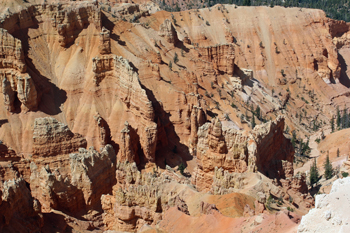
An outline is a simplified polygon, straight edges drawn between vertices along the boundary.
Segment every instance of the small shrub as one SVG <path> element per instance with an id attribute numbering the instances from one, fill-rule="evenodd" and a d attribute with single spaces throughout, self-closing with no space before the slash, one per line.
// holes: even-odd
<path id="1" fill-rule="evenodd" d="M 185 166 L 182 162 L 178 167 L 179 172 L 180 170 L 181 175 L 184 175 Z"/>
<path id="2" fill-rule="evenodd" d="M 209 22 L 207 21 L 206 20 L 206 25 L 209 26 L 210 26 Z"/>
<path id="3" fill-rule="evenodd" d="M 169 65 L 170 70 L 172 70 L 172 62 L 170 60 L 168 67 Z"/>
<path id="4" fill-rule="evenodd" d="M 345 178 L 348 177 L 349 173 L 347 172 L 342 172 L 342 176 Z"/>

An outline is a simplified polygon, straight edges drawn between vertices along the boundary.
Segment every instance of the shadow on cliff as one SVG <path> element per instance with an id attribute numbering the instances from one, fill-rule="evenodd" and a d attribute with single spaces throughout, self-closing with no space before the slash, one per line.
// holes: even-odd
<path id="1" fill-rule="evenodd" d="M 101 13 L 101 19 L 103 27 L 104 27 L 110 31 L 110 38 L 115 41 L 119 44 L 123 46 L 127 45 L 126 44 L 126 42 L 120 39 L 120 36 L 114 33 L 113 32 L 113 31 L 115 24 L 109 20 L 107 16 L 102 12 Z"/>
<path id="2" fill-rule="evenodd" d="M 176 132 L 173 124 L 170 120 L 171 114 L 164 111 L 163 107 L 157 100 L 154 95 L 152 91 L 146 87 L 140 82 L 141 86 L 146 92 L 149 99 L 152 103 L 155 113 L 155 122 L 158 123 L 158 136 L 156 154 L 156 163 L 160 168 L 165 169 L 166 165 L 173 167 L 180 165 L 182 162 L 186 167 L 186 162 L 193 158 L 189 151 L 188 147 L 180 142 L 180 139 Z"/>
<path id="3" fill-rule="evenodd" d="M 30 37 L 29 39 L 28 32 L 29 28 L 25 28 L 20 30 L 13 33 L 13 36 L 21 40 L 22 42 L 22 46 L 25 57 L 25 61 L 27 66 L 27 72 L 31 77 L 33 81 L 37 91 L 38 97 L 38 110 L 43 112 L 49 115 L 56 115 L 62 112 L 60 107 L 67 99 L 67 93 L 63 90 L 58 87 L 50 81 L 50 79 L 42 75 L 40 71 L 37 69 L 32 60 L 28 55 L 30 47 L 29 43 Z M 30 27 L 30 29 L 38 29 L 37 23 L 35 27 Z"/>
<path id="4" fill-rule="evenodd" d="M 0 127 L 5 124 L 9 122 L 8 119 L 4 119 L 0 120 Z"/>
<path id="5" fill-rule="evenodd" d="M 57 213 L 51 212 L 49 213 L 43 213 L 43 220 L 44 225 L 42 229 L 42 232 L 64 232 L 68 233 L 73 232 L 73 229 L 69 226 L 67 225 L 65 216 Z"/>
<path id="6" fill-rule="evenodd" d="M 339 52 L 338 54 L 338 59 L 341 66 L 341 74 L 339 79 L 340 83 L 348 88 L 350 87 L 350 80 L 347 74 L 347 65 L 345 60 L 341 54 Z"/>

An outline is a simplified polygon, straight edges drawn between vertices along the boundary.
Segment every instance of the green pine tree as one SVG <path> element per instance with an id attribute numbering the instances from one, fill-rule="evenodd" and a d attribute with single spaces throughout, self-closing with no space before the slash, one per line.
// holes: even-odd
<path id="1" fill-rule="evenodd" d="M 257 106 L 255 112 L 256 115 L 258 119 L 261 119 L 261 111 L 259 106 Z"/>
<path id="2" fill-rule="evenodd" d="M 251 125 L 253 130 L 256 125 L 255 120 L 255 116 L 254 113 L 251 120 Z"/>
<path id="3" fill-rule="evenodd" d="M 314 162 L 310 168 L 310 178 L 309 176 L 310 181 L 310 185 L 312 186 L 318 182 L 319 175 L 317 166 L 316 162 L 316 158 L 315 157 Z"/>
<path id="4" fill-rule="evenodd" d="M 177 53 L 175 51 L 174 59 L 173 59 L 175 64 L 179 61 Z"/>
<path id="5" fill-rule="evenodd" d="M 334 118 L 333 116 L 330 122 L 332 131 L 333 133 L 334 131 Z"/>
<path id="6" fill-rule="evenodd" d="M 170 70 L 172 70 L 172 62 L 170 60 L 168 67 L 169 65 Z"/>
<path id="7" fill-rule="evenodd" d="M 182 162 L 178 167 L 178 169 L 183 176 L 184 174 L 185 166 Z"/>
<path id="8" fill-rule="evenodd" d="M 345 108 L 344 107 L 342 119 L 341 118 L 342 121 L 342 125 L 341 123 L 342 129 L 348 128 L 347 127 L 347 109 Z"/>
<path id="9" fill-rule="evenodd" d="M 324 175 L 327 180 L 331 178 L 332 178 L 333 174 L 333 168 L 331 163 L 329 159 L 329 150 L 327 153 L 327 157 L 325 162 L 324 164 L 324 168 L 325 170 Z"/>
<path id="10" fill-rule="evenodd" d="M 340 128 L 341 124 L 341 118 L 339 109 L 339 105 L 337 108 L 337 119 L 336 123 L 338 128 Z"/>

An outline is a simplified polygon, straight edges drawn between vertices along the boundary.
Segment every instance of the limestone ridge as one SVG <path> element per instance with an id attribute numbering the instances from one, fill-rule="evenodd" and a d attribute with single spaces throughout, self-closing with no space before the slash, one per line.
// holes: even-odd
<path id="1" fill-rule="evenodd" d="M 115 182 L 115 152 L 111 145 L 107 145 L 98 152 L 92 148 L 88 149 L 80 148 L 78 153 L 74 153 L 69 155 L 70 168 L 68 174 L 61 174 L 60 169 L 51 170 L 48 166 L 39 168 L 33 161 L 30 166 L 31 172 L 30 180 L 33 196 L 39 200 L 43 207 L 43 211 L 48 212 L 52 209 L 64 210 L 72 213 L 76 213 L 93 208 L 100 204 L 100 195 L 109 193 L 111 188 Z"/>
<path id="2" fill-rule="evenodd" d="M 34 122 L 33 141 L 33 155 L 42 157 L 53 156 L 61 154 L 68 154 L 76 151 L 82 147 L 86 148 L 87 144 L 85 138 L 81 135 L 72 133 L 69 129 L 67 125 L 62 124 L 55 119 L 51 117 L 46 117 L 44 118 L 36 118 Z"/>
<path id="3" fill-rule="evenodd" d="M 51 19 L 52 26 L 56 28 L 59 35 L 59 42 L 62 47 L 65 47 L 70 44 L 74 42 L 75 38 L 76 31 L 81 30 L 86 27 L 89 23 L 93 23 L 97 28 L 101 28 L 101 13 L 99 8 L 92 4 L 87 6 L 73 7 L 67 7 L 64 11 L 60 10 L 59 6 L 58 4 L 57 13 L 51 11 L 52 7 L 53 6 L 49 6 L 49 12 L 52 18 Z"/>
<path id="4" fill-rule="evenodd" d="M 34 83 L 32 79 L 28 73 L 26 73 L 26 64 L 25 64 L 21 41 L 15 38 L 7 32 L 7 30 L 0 28 L 0 45 L 1 49 L 0 64 L 0 84 L 4 99 L 4 104 L 8 111 L 12 112 L 16 110 L 14 104 L 15 98 L 18 98 L 22 105 L 22 109 L 26 111 L 31 110 L 36 110 L 38 105 L 38 98 L 36 89 Z"/>
<path id="5" fill-rule="evenodd" d="M 18 178 L 4 182 L 2 190 L 0 192 L 0 231 L 5 232 L 38 232 L 43 225 L 43 218 L 41 212 L 41 206 L 39 201 L 33 198 L 29 189 L 26 185 L 26 181 L 22 178 Z"/>
<path id="6" fill-rule="evenodd" d="M 39 22 L 49 22 L 53 28 L 54 27 L 59 38 L 59 42 L 62 47 L 66 47 L 73 43 L 78 34 L 78 32 L 85 28 L 90 24 L 94 24 L 96 28 L 101 29 L 101 13 L 100 9 L 97 5 L 97 2 L 67 2 L 65 3 L 53 4 L 43 3 L 45 4 L 32 5 L 19 11 L 9 15 L 3 14 L 0 19 L 0 27 L 6 29 L 11 33 L 16 30 L 23 29 L 34 26 Z"/>

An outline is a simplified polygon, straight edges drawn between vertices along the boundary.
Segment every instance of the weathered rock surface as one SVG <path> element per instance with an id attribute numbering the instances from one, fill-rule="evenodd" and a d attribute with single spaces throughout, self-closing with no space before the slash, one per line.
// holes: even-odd
<path id="1" fill-rule="evenodd" d="M 220 45 L 205 47 L 197 47 L 199 60 L 198 62 L 201 67 L 198 68 L 204 73 L 207 74 L 211 74 L 213 69 L 217 74 L 221 72 L 226 73 L 231 76 L 232 76 L 234 72 L 235 52 L 233 44 L 224 44 Z"/>
<path id="2" fill-rule="evenodd" d="M 132 143 L 140 144 L 144 154 L 146 162 L 147 161 L 155 162 L 155 154 L 157 139 L 157 125 L 154 121 L 154 110 L 152 104 L 149 100 L 144 89 L 141 87 L 138 75 L 132 68 L 127 60 L 122 57 L 114 55 L 106 55 L 101 58 L 97 57 L 93 59 L 93 71 L 95 75 L 95 81 L 97 85 L 102 79 L 107 77 L 115 79 L 118 91 L 118 97 L 130 110 L 133 113 L 139 118 L 138 127 L 139 125 L 138 137 L 140 139 Z M 125 142 L 122 135 L 122 146 L 124 147 Z M 128 162 L 139 161 L 139 157 L 134 160 Z M 124 153 L 125 149 L 121 149 L 121 153 Z"/>
<path id="3" fill-rule="evenodd" d="M 24 60 L 24 56 L 22 48 L 22 44 L 20 40 L 15 38 L 4 29 L 0 28 L 0 45 L 1 49 L 0 68 L 0 83 L 4 99 L 4 104 L 8 111 L 12 112 L 16 110 L 15 109 L 14 103 L 16 97 L 23 105 L 22 109 L 27 111 L 30 110 L 36 110 L 38 105 L 38 98 L 36 89 L 33 81 L 28 73 L 26 73 L 26 65 Z"/>
<path id="4" fill-rule="evenodd" d="M 42 157 L 53 156 L 61 154 L 68 154 L 77 151 L 80 147 L 86 148 L 87 143 L 85 139 L 82 135 L 72 133 L 67 126 L 62 123 L 58 122 L 55 118 L 49 117 L 43 118 L 36 118 L 34 122 L 33 143 L 33 155 Z"/>
<path id="5" fill-rule="evenodd" d="M 258 200 L 260 191 L 265 197 L 246 208 L 246 213 L 262 214 L 267 196 L 272 195 L 285 200 L 293 199 L 291 205 L 299 206 L 298 210 L 312 205 L 312 197 L 308 195 L 304 174 L 293 175 L 293 152 L 283 133 L 285 123 L 292 129 L 309 135 L 311 127 L 307 125 L 316 115 L 319 122 L 328 122 L 338 106 L 350 106 L 347 79 L 340 71 L 349 60 L 344 54 L 344 62 L 338 56 L 339 48 L 346 52 L 349 44 L 347 24 L 327 19 L 322 11 L 307 9 L 273 7 L 240 7 L 220 5 L 194 11 L 149 14 L 151 7 L 134 4 L 117 4 L 113 1 L 86 2 L 62 1 L 55 3 L 32 4 L 15 2 L 17 7 L 11 7 L 1 15 L 0 27 L 9 31 L 2 37 L 9 45 L 6 55 L 13 63 L 1 62 L 0 73 L 4 72 L 2 89 L 5 97 L 0 113 L 9 122 L 0 126 L 0 137 L 6 144 L 0 155 L 6 162 L 6 168 L 1 170 L 1 177 L 22 176 L 29 182 L 34 194 L 42 202 L 45 213 L 55 208 L 74 214 L 89 208 L 91 217 L 103 194 L 104 221 L 108 229 L 135 231 L 145 224 L 155 225 L 169 206 L 177 206 L 171 213 L 188 222 L 194 221 L 190 215 L 200 213 L 199 202 L 192 206 L 189 196 L 211 194 L 181 191 L 186 179 L 169 170 L 159 176 L 158 171 L 147 173 L 154 162 L 163 169 L 167 165 L 176 166 L 181 163 L 186 164 L 186 175 L 190 175 L 198 190 L 207 191 L 218 196 L 253 190 L 252 196 Z M 134 164 L 140 168 L 117 168 L 117 183 L 111 196 L 116 162 L 98 158 L 103 156 L 81 150 L 74 158 L 67 154 L 77 152 L 79 147 L 101 147 L 111 143 L 116 150 L 118 162 Z M 193 229 L 209 230 L 222 219 L 207 200 L 203 200 L 202 215 Z M 260 105 L 263 118 L 273 120 L 248 132 L 249 121 L 240 117 L 249 109 L 248 103 L 255 108 Z M 256 227 L 248 230 L 257 230 L 267 222 L 280 221 L 288 222 L 290 213 L 271 217 L 252 216 L 248 222 Z M 37 112 L 17 112 L 11 105 L 17 106 L 16 94 L 23 108 L 34 109 L 31 82 L 42 97 Z M 67 124 L 38 122 L 34 119 L 51 115 Z M 21 81 L 26 88 L 18 88 L 17 77 L 29 77 Z M 285 122 L 275 117 L 279 114 L 285 115 Z M 213 118 L 225 120 L 208 123 Z M 306 116 L 300 121 L 294 116 Z M 170 228 L 175 232 L 182 228 L 175 224 L 179 228 Z M 15 112 L 9 115 L 5 108 Z M 35 141 L 30 140 L 34 130 Z M 7 163 L 15 157 L 16 163 Z M 230 229 L 237 227 L 235 220 Z M 21 64 L 28 69 L 21 71 Z M 175 52 L 179 60 L 174 62 Z M 74 221 L 66 216 L 65 221 Z M 28 168 L 32 161 L 32 172 Z M 174 66 L 169 69 L 170 60 Z"/>
<path id="6" fill-rule="evenodd" d="M 219 119 L 215 119 L 211 123 L 207 123 L 200 127 L 198 131 L 197 160 L 198 165 L 197 174 L 193 176 L 193 181 L 199 189 L 206 189 L 199 183 L 207 184 L 207 188 L 211 187 L 211 182 L 204 181 L 200 182 L 203 172 L 213 174 L 215 167 L 224 169 L 230 172 L 241 173 L 252 171 L 259 171 L 271 178 L 285 178 L 293 176 L 293 173 L 285 172 L 286 163 L 292 163 L 294 155 L 294 150 L 289 140 L 285 138 L 283 134 L 284 124 L 284 119 L 280 117 L 274 121 L 258 126 L 248 135 L 243 135 L 243 132 L 235 129 L 223 130 L 222 125 Z"/>
<path id="7" fill-rule="evenodd" d="M 99 153 L 92 148 L 88 149 L 80 148 L 78 153 L 69 154 L 70 170 L 67 174 L 61 174 L 60 169 L 51 170 L 49 166 L 38 168 L 35 163 L 30 164 L 31 171 L 30 184 L 33 196 L 37 198 L 42 205 L 44 212 L 48 212 L 53 209 L 62 210 L 74 214 L 94 208 L 100 205 L 100 199 L 101 195 L 110 193 L 115 181 L 115 161 L 116 157 L 115 152 L 111 145 L 106 145 Z"/>
<path id="8" fill-rule="evenodd" d="M 166 37 L 165 38 L 167 42 L 173 44 L 173 45 L 177 43 L 178 42 L 178 38 L 176 30 L 173 25 L 171 21 L 172 20 L 166 19 L 160 26 L 158 34 L 162 37 Z"/>
<path id="9" fill-rule="evenodd" d="M 43 225 L 43 221 L 41 213 L 41 206 L 37 199 L 33 198 L 29 189 L 24 179 L 20 178 L 19 179 L 9 180 L 4 182 L 2 189 L 0 191 L 1 198 L 0 199 L 0 232 L 19 232 L 38 232 Z"/>
<path id="10" fill-rule="evenodd" d="M 100 34 L 100 42 L 99 47 L 100 53 L 101 55 L 105 54 L 109 54 L 111 53 L 110 36 L 110 31 L 107 29 L 103 27 L 102 30 L 102 32 Z"/>
<path id="11" fill-rule="evenodd" d="M 17 156 L 15 151 L 7 146 L 5 143 L 1 142 L 0 143 L 0 161 L 4 161 L 9 160 L 18 159 L 18 156 Z"/>
<path id="12" fill-rule="evenodd" d="M 102 146 L 105 146 L 106 144 L 110 144 L 111 140 L 110 128 L 109 127 L 108 123 L 101 117 L 99 113 L 97 113 L 94 117 L 94 118 L 96 121 L 98 127 L 99 133 L 99 138 Z"/>
<path id="13" fill-rule="evenodd" d="M 350 205 L 349 201 L 350 185 L 350 178 L 342 178 L 344 179 L 339 179 L 334 182 L 330 194 L 324 194 L 316 195 L 315 208 L 310 210 L 309 213 L 302 217 L 301 222 L 298 228 L 298 232 L 325 232 L 329 233 L 334 232 L 350 232 L 350 218 L 349 211 Z"/>
<path id="14" fill-rule="evenodd" d="M 113 195 L 104 195 L 101 197 L 102 207 L 105 212 L 103 218 L 106 225 L 107 229 L 121 231 L 134 231 L 141 227 L 143 224 L 155 225 L 158 221 L 162 219 L 162 213 L 171 206 L 177 206 L 178 209 L 188 214 L 188 210 L 186 205 L 181 198 L 181 192 L 185 187 L 174 181 L 176 180 L 177 175 L 170 172 L 164 172 L 160 174 L 156 171 L 141 174 L 138 170 L 135 163 L 130 163 L 126 162 L 120 163 L 118 161 L 116 175 L 117 179 L 117 183 L 113 188 Z M 174 191 L 170 193 L 166 191 L 171 189 Z M 186 181 L 184 178 L 182 182 Z"/>

